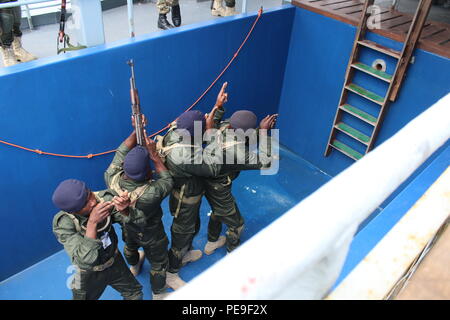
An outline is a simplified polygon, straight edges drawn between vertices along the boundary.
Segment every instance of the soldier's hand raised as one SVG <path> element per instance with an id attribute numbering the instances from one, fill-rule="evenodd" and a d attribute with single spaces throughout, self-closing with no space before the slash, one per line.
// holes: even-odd
<path id="1" fill-rule="evenodd" d="M 121 212 L 128 208 L 130 204 L 130 199 L 127 191 L 125 191 L 119 196 L 115 196 L 112 201 L 117 210 Z"/>
<path id="2" fill-rule="evenodd" d="M 143 128 L 145 128 L 147 124 L 147 119 L 143 113 L 141 116 L 141 123 Z M 135 123 L 134 115 L 131 115 L 131 123 L 133 128 L 135 129 L 136 124 Z"/>
<path id="3" fill-rule="evenodd" d="M 146 130 L 144 130 L 144 133 L 146 145 L 148 151 L 151 159 L 155 159 L 153 158 L 159 155 L 158 154 L 156 148 L 156 142 L 148 137 Z"/>
<path id="4" fill-rule="evenodd" d="M 269 130 L 273 128 L 276 122 L 278 115 L 279 114 L 272 114 L 274 115 L 269 115 L 264 118 L 260 123 L 260 129 L 262 129 Z"/>
<path id="5" fill-rule="evenodd" d="M 216 112 L 220 107 L 216 105 L 212 110 L 210 113 L 205 116 L 206 120 L 205 127 L 206 125 L 206 130 L 215 128 L 214 127 L 214 117 Z"/>
<path id="6" fill-rule="evenodd" d="M 110 211 L 113 206 L 112 202 L 107 201 L 109 202 L 105 202 L 97 204 L 93 209 L 90 214 L 88 222 L 96 225 L 101 222 L 107 217 L 110 215 Z"/>

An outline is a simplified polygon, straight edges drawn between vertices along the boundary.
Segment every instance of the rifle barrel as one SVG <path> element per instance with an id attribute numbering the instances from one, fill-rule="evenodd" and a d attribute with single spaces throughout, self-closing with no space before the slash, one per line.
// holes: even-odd
<path id="1" fill-rule="evenodd" d="M 130 90 L 130 94 L 132 106 L 132 115 L 134 116 L 134 120 L 137 142 L 138 145 L 145 146 L 145 139 L 143 131 L 142 122 L 142 115 L 140 107 L 140 102 L 138 94 L 138 90 L 136 88 L 135 82 L 134 63 L 132 59 L 126 62 L 131 67 Z"/>

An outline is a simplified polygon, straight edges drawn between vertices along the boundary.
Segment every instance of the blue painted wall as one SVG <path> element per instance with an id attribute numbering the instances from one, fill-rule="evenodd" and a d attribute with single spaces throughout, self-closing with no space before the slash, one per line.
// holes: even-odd
<path id="1" fill-rule="evenodd" d="M 224 68 L 243 40 L 255 19 L 255 14 L 237 16 L 144 36 L 61 56 L 49 58 L 0 70 L 0 139 L 24 146 L 49 152 L 78 155 L 102 152 L 116 148 L 130 132 L 129 68 L 125 62 L 132 57 L 135 61 L 137 85 L 143 109 L 149 120 L 149 132 L 163 127 L 193 103 Z M 68 178 L 84 179 L 93 189 L 104 189 L 103 174 L 113 155 L 89 159 L 70 159 L 39 155 L 3 145 L 0 148 L 0 196 L 1 202 L 0 217 L 3 227 L 0 237 L 2 248 L 0 252 L 0 281 L 61 249 L 51 231 L 51 221 L 57 210 L 51 203 L 52 192 L 59 182 Z M 229 82 L 229 100 L 227 107 L 229 112 L 246 107 L 257 107 L 254 111 L 260 116 L 277 111 L 283 80 L 294 10 L 289 6 L 281 10 L 270 10 L 264 14 L 251 37 L 232 66 L 208 95 L 198 104 L 197 109 L 207 112 L 214 104 L 219 89 L 224 80 Z"/>
<path id="2" fill-rule="evenodd" d="M 356 31 L 355 27 L 297 7 L 295 16 L 279 111 L 279 123 L 281 140 L 286 146 L 329 174 L 334 176 L 355 162 L 339 152 L 332 151 L 330 157 L 323 157 L 344 82 L 344 78 Z M 450 72 L 450 60 L 421 50 L 415 50 L 415 61 L 408 70 L 397 100 L 390 105 L 381 128 L 375 147 L 390 137 L 406 124 L 439 99 L 450 91 L 450 84 L 448 76 Z M 385 82 L 368 76 L 357 71 L 354 82 L 382 96 L 388 88 Z M 395 59 L 368 49 L 362 49 L 360 59 L 370 65 L 376 58 L 383 58 L 387 64 L 387 72 L 393 72 Z M 351 94 L 348 102 L 376 116 L 379 109 L 377 105 Z M 367 38 L 396 49 L 401 49 L 401 43 L 370 33 Z M 367 133 L 369 128 L 360 120 L 346 117 L 344 121 Z M 362 145 L 350 138 L 346 139 L 339 136 L 345 142 L 357 149 Z"/>

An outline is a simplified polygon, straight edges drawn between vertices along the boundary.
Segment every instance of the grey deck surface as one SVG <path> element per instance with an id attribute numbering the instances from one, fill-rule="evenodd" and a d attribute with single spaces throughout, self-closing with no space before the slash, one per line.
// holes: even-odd
<path id="1" fill-rule="evenodd" d="M 59 24 L 54 24 L 38 27 L 34 30 L 25 30 L 23 37 L 23 44 L 26 49 L 39 57 L 46 57 L 56 55 L 56 41 Z M 105 41 L 108 43 L 129 37 L 127 13 L 127 6 L 117 7 L 103 12 L 103 18 L 105 34 Z M 157 22 L 158 12 L 155 4 L 156 0 L 149 3 L 134 4 L 135 34 L 139 35 L 161 31 L 157 27 Z M 210 1 L 197 2 L 197 0 L 180 0 L 181 6 L 183 25 L 221 18 L 212 16 L 210 12 Z M 277 0 L 247 0 L 248 12 L 257 11 L 262 5 L 265 9 L 279 6 L 287 1 Z M 437 21 L 450 22 L 450 9 L 446 9 L 441 6 L 433 6 L 429 15 L 429 18 Z M 414 12 L 419 0 L 400 0 L 398 10 L 407 13 Z M 76 40 L 70 31 L 70 20 L 66 27 L 66 31 L 71 37 L 71 42 L 76 44 Z M 385 5 L 392 2 L 389 0 L 376 0 L 375 4 Z M 236 10 L 240 12 L 243 0 L 236 0 Z M 0 67 L 4 66 L 0 58 Z"/>
<path id="2" fill-rule="evenodd" d="M 38 27 L 34 30 L 24 30 L 23 39 L 23 47 L 40 58 L 56 55 L 57 36 L 59 28 L 59 24 L 52 24 Z M 103 19 L 106 44 L 129 37 L 127 6 L 117 7 L 103 12 Z M 155 3 L 134 4 L 134 12 L 135 32 L 136 36 L 161 31 L 157 26 L 158 11 Z M 210 1 L 198 2 L 195 0 L 181 0 L 180 3 L 182 18 L 182 24 L 185 25 L 215 19 L 223 19 L 220 17 L 211 16 Z M 252 12 L 257 11 L 262 5 L 265 9 L 276 7 L 282 5 L 282 0 L 248 0 L 248 12 Z M 70 29 L 71 20 L 66 23 L 66 32 L 71 38 L 72 43 L 76 45 L 77 41 Z M 242 0 L 236 0 L 236 11 L 240 12 L 242 5 Z M 2 59 L 0 59 L 0 67 L 3 67 Z M 169 20 L 171 16 L 169 12 L 168 16 Z"/>
<path id="3" fill-rule="evenodd" d="M 447 228 L 434 246 L 419 266 L 405 287 L 396 298 L 398 300 L 450 300 L 450 229 L 448 226 Z"/>

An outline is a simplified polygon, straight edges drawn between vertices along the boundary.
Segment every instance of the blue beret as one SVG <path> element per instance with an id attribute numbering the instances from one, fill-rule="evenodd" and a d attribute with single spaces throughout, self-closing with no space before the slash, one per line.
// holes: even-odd
<path id="1" fill-rule="evenodd" d="M 257 118 L 255 114 L 251 111 L 245 110 L 239 110 L 241 111 L 237 111 L 231 116 L 230 121 L 231 127 L 235 129 L 241 129 L 245 131 L 248 129 L 255 129 L 257 124 Z"/>
<path id="2" fill-rule="evenodd" d="M 133 180 L 138 181 L 145 181 L 147 174 L 150 169 L 150 161 L 149 154 L 146 148 L 142 146 L 138 145 L 128 152 L 124 160 L 124 164 L 123 168 L 127 176 Z"/>
<path id="3" fill-rule="evenodd" d="M 55 206 L 61 210 L 68 212 L 77 212 L 81 210 L 86 204 L 88 197 L 88 189 L 84 182 L 74 179 L 69 179 L 60 183 L 53 193 L 52 200 Z"/>
<path id="4" fill-rule="evenodd" d="M 203 131 L 205 128 L 205 118 L 203 113 L 197 110 L 192 110 L 184 113 L 177 119 L 177 129 L 184 129 L 188 131 L 191 135 L 192 136 L 194 136 L 194 122 L 197 121 L 202 121 L 202 125 Z"/>

